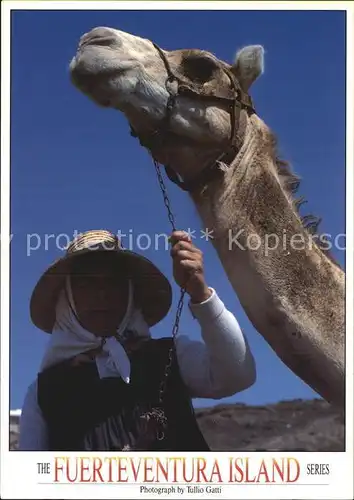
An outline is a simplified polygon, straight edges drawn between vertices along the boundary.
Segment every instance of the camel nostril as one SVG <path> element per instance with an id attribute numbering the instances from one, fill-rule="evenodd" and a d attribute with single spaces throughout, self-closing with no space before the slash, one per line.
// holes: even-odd
<path id="1" fill-rule="evenodd" d="M 95 35 L 106 36 L 111 35 L 116 31 L 111 28 L 103 26 L 98 26 L 100 27 L 96 27 L 91 30 L 90 33 Z"/>
<path id="2" fill-rule="evenodd" d="M 79 50 L 85 46 L 93 44 L 95 45 L 110 46 L 117 43 L 118 40 L 117 37 L 112 29 L 103 27 L 98 27 L 85 34 L 80 38 L 79 45 Z"/>

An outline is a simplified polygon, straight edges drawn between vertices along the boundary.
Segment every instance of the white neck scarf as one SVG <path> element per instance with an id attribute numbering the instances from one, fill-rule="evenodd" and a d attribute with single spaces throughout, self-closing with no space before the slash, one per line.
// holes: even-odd
<path id="1" fill-rule="evenodd" d="M 96 336 L 81 326 L 75 315 L 76 311 L 70 283 L 70 277 L 67 275 L 66 290 L 60 291 L 56 309 L 56 320 L 49 343 L 41 364 L 40 371 L 84 352 L 102 346 L 102 338 Z M 130 383 L 130 361 L 121 343 L 114 337 L 107 337 L 102 350 L 96 357 L 96 364 L 100 378 L 109 377 L 121 377 L 126 383 Z M 129 280 L 129 293 L 127 310 L 117 331 L 117 337 L 150 337 L 149 328 L 140 310 L 136 309 L 133 302 L 133 285 Z"/>

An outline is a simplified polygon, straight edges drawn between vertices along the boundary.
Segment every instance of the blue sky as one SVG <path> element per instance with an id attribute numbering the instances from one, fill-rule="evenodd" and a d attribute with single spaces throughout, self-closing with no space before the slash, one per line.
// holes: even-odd
<path id="1" fill-rule="evenodd" d="M 99 108 L 76 90 L 69 81 L 68 65 L 75 52 L 80 35 L 96 26 L 109 26 L 151 39 L 166 49 L 197 48 L 209 50 L 221 59 L 231 62 L 237 49 L 246 44 L 262 44 L 265 48 L 265 74 L 253 85 L 252 96 L 258 113 L 278 136 L 281 153 L 303 178 L 300 193 L 309 200 L 303 209 L 323 217 L 322 230 L 333 235 L 345 232 L 345 14 L 340 12 L 252 11 L 207 12 L 189 11 L 21 11 L 12 15 L 11 178 L 11 231 L 14 235 L 11 246 L 11 408 L 20 408 L 28 385 L 35 377 L 48 337 L 31 324 L 29 314 L 29 299 L 33 287 L 44 269 L 62 253 L 59 248 L 67 242 L 66 237 L 88 229 L 105 228 L 131 235 L 123 238 L 123 244 L 153 260 L 172 281 L 170 254 L 161 243 L 157 249 L 139 250 L 137 236 L 144 232 L 151 238 L 157 233 L 170 233 L 170 227 L 150 157 L 130 135 L 125 117 L 116 111 Z M 211 244 L 201 239 L 199 218 L 188 196 L 166 180 L 178 228 L 196 230 L 194 243 L 203 250 L 207 280 L 238 319 L 249 341 L 257 362 L 258 380 L 253 387 L 222 402 L 241 402 L 249 404 L 261 404 L 296 398 L 310 398 L 317 396 L 281 362 L 249 322 L 227 280 Z M 180 290 L 173 282 L 174 305 L 165 319 L 151 331 L 154 337 L 170 336 Z M 193 338 L 200 336 L 199 327 L 186 306 L 179 329 Z M 334 250 L 334 256 L 344 265 L 344 251 Z M 215 401 L 195 400 L 196 405 L 213 405 Z M 146 245 L 147 237 L 139 242 Z"/>

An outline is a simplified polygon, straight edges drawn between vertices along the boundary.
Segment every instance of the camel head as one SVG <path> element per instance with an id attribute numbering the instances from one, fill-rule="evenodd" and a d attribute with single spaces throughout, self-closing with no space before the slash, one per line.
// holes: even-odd
<path id="1" fill-rule="evenodd" d="M 232 135 L 237 136 L 237 128 L 242 116 L 248 113 L 250 108 L 235 107 L 238 118 L 235 125 L 235 116 L 232 111 L 236 96 L 247 100 L 250 87 L 263 71 L 264 49 L 258 45 L 246 47 L 238 51 L 232 65 L 219 60 L 213 54 L 199 49 L 163 50 L 149 40 L 107 27 L 97 27 L 82 36 L 75 56 L 70 64 L 71 79 L 75 86 L 100 106 L 113 108 L 123 112 L 142 144 L 150 150 L 154 158 L 163 164 L 169 165 L 184 178 L 192 177 L 206 161 L 214 159 L 229 146 Z"/>

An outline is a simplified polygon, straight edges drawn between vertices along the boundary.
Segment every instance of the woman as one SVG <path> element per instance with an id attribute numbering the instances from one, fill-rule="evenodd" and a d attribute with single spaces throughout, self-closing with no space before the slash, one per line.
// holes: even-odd
<path id="1" fill-rule="evenodd" d="M 186 451 L 205 451 L 209 449 L 198 427 L 191 402 L 196 397 L 218 399 L 232 395 L 251 386 L 255 380 L 254 360 L 236 319 L 205 281 L 201 251 L 194 246 L 186 233 L 177 230 L 170 237 L 174 279 L 189 295 L 189 308 L 200 325 L 203 341 L 193 341 L 180 333 L 176 338 L 151 339 L 150 328 L 165 317 L 171 306 L 172 294 L 169 282 L 153 263 L 136 253 L 123 249 L 118 238 L 108 231 L 87 231 L 70 244 L 64 256 L 56 262 L 42 275 L 33 292 L 30 305 L 32 321 L 37 327 L 51 335 L 37 378 L 29 387 L 23 406 L 20 427 L 20 450 L 83 451 L 145 450 Z"/>

